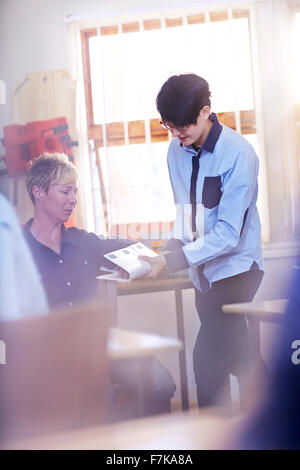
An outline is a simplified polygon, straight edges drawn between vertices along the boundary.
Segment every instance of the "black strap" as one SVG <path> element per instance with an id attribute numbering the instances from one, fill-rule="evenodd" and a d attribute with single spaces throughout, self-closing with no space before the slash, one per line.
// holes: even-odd
<path id="1" fill-rule="evenodd" d="M 201 147 L 196 155 L 192 157 L 192 172 L 191 176 L 190 193 L 191 215 L 191 224 L 193 235 L 193 240 L 196 240 L 196 234 L 197 236 L 196 227 L 196 203 L 197 205 L 196 194 L 197 182 L 199 170 L 199 160 L 201 155 L 202 149 Z"/>
<path id="2" fill-rule="evenodd" d="M 196 240 L 197 236 L 196 219 L 196 211 L 197 203 L 196 194 L 197 182 L 200 164 L 199 160 L 202 152 L 202 146 L 198 151 L 197 155 L 193 156 L 192 161 L 192 169 L 190 189 L 191 218 L 191 224 L 193 235 L 193 240 Z M 207 279 L 203 273 L 204 268 L 204 264 L 199 266 L 198 267 L 198 274 L 202 293 L 203 292 L 207 292 L 209 289 L 209 283 Z"/>

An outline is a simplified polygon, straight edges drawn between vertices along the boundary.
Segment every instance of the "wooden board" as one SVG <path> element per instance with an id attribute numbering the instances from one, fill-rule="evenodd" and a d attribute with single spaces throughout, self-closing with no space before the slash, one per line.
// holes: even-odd
<path id="1" fill-rule="evenodd" d="M 30 122 L 42 120 L 46 120 L 66 116 L 69 126 L 69 130 L 72 140 L 77 140 L 76 129 L 76 83 L 68 73 L 64 69 L 44 72 L 25 74 L 17 84 L 13 92 L 12 103 L 12 123 L 24 125 Z M 25 176 L 17 176 L 19 177 L 9 178 L 9 198 L 15 207 L 21 223 L 24 223 L 33 213 L 33 208 L 30 199 L 27 194 L 25 183 Z M 73 146 L 73 154 L 75 159 L 75 163 L 79 166 L 79 153 L 77 148 Z M 80 207 L 77 211 L 76 223 L 82 217 L 78 216 L 81 212 Z"/>

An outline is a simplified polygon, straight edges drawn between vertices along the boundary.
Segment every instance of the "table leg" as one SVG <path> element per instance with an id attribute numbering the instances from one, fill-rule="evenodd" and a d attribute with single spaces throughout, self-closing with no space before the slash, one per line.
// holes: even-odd
<path id="1" fill-rule="evenodd" d="M 250 383 L 248 385 L 248 390 L 246 394 L 250 399 L 252 403 L 256 398 L 257 392 L 256 388 L 255 383 L 259 383 L 262 388 L 264 388 L 269 384 L 270 376 L 270 372 L 266 364 L 261 355 L 260 328 L 260 319 L 251 315 L 247 315 L 248 327 L 250 337 L 252 353 L 255 376 L 254 385 Z"/>
<path id="2" fill-rule="evenodd" d="M 181 385 L 181 389 L 182 409 L 187 411 L 189 408 L 188 388 L 187 383 L 187 375 L 186 362 L 185 345 L 184 324 L 183 315 L 182 292 L 180 288 L 176 288 L 175 291 L 176 311 L 177 323 L 177 330 L 178 338 L 182 341 L 183 345 L 183 349 L 179 353 L 180 380 Z"/>
<path id="3" fill-rule="evenodd" d="M 260 361 L 261 357 L 260 335 L 260 320 L 250 315 L 247 316 L 249 334 L 250 336 L 251 346 L 253 354 L 253 356 L 255 360 L 259 359 Z"/>

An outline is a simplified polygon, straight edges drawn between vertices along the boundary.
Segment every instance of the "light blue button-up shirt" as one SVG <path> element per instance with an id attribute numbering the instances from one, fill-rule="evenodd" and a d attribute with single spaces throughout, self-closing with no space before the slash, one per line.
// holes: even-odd
<path id="1" fill-rule="evenodd" d="M 204 265 L 203 273 L 209 282 L 210 286 L 213 282 L 248 271 L 254 264 L 257 269 L 263 269 L 262 244 L 261 240 L 259 215 L 256 205 L 258 190 L 257 180 L 259 163 L 258 158 L 251 144 L 239 134 L 226 126 L 220 124 L 215 114 L 210 115 L 213 125 L 202 149 L 196 191 L 197 211 L 196 224 L 198 237 L 195 241 L 190 235 L 189 222 L 190 190 L 192 167 L 192 157 L 198 153 L 191 145 L 187 147 L 181 144 L 178 138 L 174 138 L 169 146 L 168 157 L 169 173 L 177 209 L 177 214 L 174 226 L 174 238 L 181 240 L 182 247 L 166 255 L 167 264 L 172 273 L 188 267 L 192 281 L 197 289 L 201 291 L 198 272 L 198 266 Z M 174 241 L 170 240 L 166 247 L 171 247 Z M 184 225 L 183 230 L 178 229 Z"/>

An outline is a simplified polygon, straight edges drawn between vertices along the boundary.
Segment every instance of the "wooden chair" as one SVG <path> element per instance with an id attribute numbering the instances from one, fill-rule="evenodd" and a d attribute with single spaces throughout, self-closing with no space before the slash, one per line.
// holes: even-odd
<path id="1" fill-rule="evenodd" d="M 83 304 L 71 310 L 59 311 L 43 316 L 4 322 L 0 324 L 0 336 L 6 345 L 6 365 L 0 365 L 0 443 L 27 437 L 48 434 L 72 429 L 96 425 L 104 421 L 107 379 L 107 329 L 109 309 L 96 303 Z"/>

